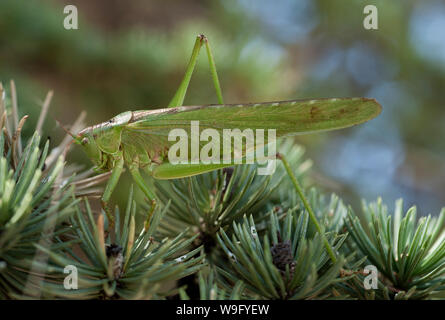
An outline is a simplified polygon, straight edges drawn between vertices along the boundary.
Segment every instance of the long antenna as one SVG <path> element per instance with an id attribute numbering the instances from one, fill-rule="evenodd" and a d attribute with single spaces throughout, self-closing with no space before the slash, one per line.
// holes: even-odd
<path id="1" fill-rule="evenodd" d="M 58 120 L 54 118 L 54 119 L 59 127 L 74 139 L 73 141 L 77 142 L 75 143 L 80 143 L 81 138 L 71 132 L 61 124 Z M 72 143 L 71 141 L 70 145 Z"/>

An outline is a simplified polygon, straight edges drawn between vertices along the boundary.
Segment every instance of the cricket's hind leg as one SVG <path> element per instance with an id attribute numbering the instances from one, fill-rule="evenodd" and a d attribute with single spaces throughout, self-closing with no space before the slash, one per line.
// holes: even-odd
<path id="1" fill-rule="evenodd" d="M 209 43 L 207 37 L 202 34 L 197 36 L 193 50 L 188 64 L 186 70 L 184 77 L 180 85 L 173 98 L 167 107 L 175 107 L 182 106 L 185 98 L 186 93 L 190 83 L 191 77 L 193 73 L 201 47 L 204 44 L 208 58 L 211 74 L 219 104 L 224 104 L 223 100 L 222 93 L 220 86 L 220 82 L 217 74 L 216 67 Z"/>
<path id="2" fill-rule="evenodd" d="M 147 216 L 147 218 L 144 227 L 146 231 L 149 229 L 150 223 L 151 218 L 154 212 L 157 205 L 155 197 L 155 194 L 151 191 L 149 187 L 140 173 L 139 170 L 138 166 L 134 164 L 130 164 L 132 165 L 129 165 L 129 170 L 135 182 L 145 195 L 151 203 L 151 207 Z"/>
<path id="3" fill-rule="evenodd" d="M 297 193 L 302 201 L 304 206 L 306 209 L 313 224 L 314 224 L 317 231 L 321 236 L 327 252 L 331 259 L 334 264 L 338 260 L 335 253 L 329 242 L 324 234 L 324 232 L 321 227 L 314 212 L 305 196 L 301 187 L 297 180 L 284 155 L 277 152 L 276 158 L 282 161 L 283 165 L 291 180 Z"/>

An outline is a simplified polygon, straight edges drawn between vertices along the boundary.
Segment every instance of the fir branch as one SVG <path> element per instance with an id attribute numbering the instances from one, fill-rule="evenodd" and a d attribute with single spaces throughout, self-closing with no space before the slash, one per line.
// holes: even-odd
<path id="1" fill-rule="evenodd" d="M 185 231 L 173 239 L 157 239 L 152 236 L 158 225 L 153 219 L 160 219 L 168 209 L 168 205 L 154 214 L 149 229 L 137 231 L 135 220 L 137 208 L 131 192 L 122 227 L 118 218 L 116 222 L 114 240 L 111 235 L 104 236 L 106 228 L 102 213 L 95 222 L 89 203 L 85 201 L 85 215 L 78 209 L 72 223 L 74 229 L 79 240 L 79 247 L 75 249 L 64 249 L 64 253 L 56 253 L 48 251 L 52 261 L 51 276 L 43 287 L 46 297 L 57 298 L 94 299 L 139 299 L 160 298 L 166 294 L 162 292 L 162 284 L 166 281 L 172 281 L 194 273 L 202 267 L 204 256 L 199 254 L 201 247 L 191 251 L 184 250 L 196 239 L 186 237 Z M 78 271 L 78 282 L 79 286 L 77 290 L 65 290 L 63 283 L 65 276 L 64 269 L 67 265 L 75 266 Z M 116 217 L 120 217 L 119 210 L 116 208 Z"/>
<path id="2" fill-rule="evenodd" d="M 389 214 L 387 208 L 379 197 L 378 201 L 369 204 L 363 203 L 363 208 L 366 224 L 361 223 L 359 219 L 350 212 L 346 224 L 355 244 L 363 255 L 367 256 L 369 263 L 375 265 L 382 276 L 381 280 L 387 292 L 383 297 L 395 299 L 422 299 L 432 297 L 445 287 L 445 245 L 443 228 L 445 224 L 445 207 L 436 219 L 430 216 L 416 220 L 416 207 L 411 207 L 403 216 L 403 200 L 397 200 L 395 207 L 394 218 Z"/>
<path id="3" fill-rule="evenodd" d="M 267 230 L 261 240 L 252 217 L 244 217 L 243 223 L 238 224 L 234 223 L 231 240 L 223 229 L 218 233 L 218 242 L 228 257 L 230 265 L 220 259 L 218 268 L 218 272 L 228 280 L 234 283 L 240 279 L 246 283 L 246 290 L 254 297 L 265 299 L 308 299 L 331 294 L 327 290 L 334 282 L 338 281 L 341 269 L 345 262 L 344 256 L 339 256 L 335 263 L 331 263 L 319 233 L 312 238 L 307 238 L 308 214 L 304 213 L 297 215 L 296 211 L 288 211 L 283 219 L 278 219 L 277 215 L 271 215 Z M 326 236 L 335 250 L 339 250 L 345 239 L 345 235 L 337 236 L 328 233 Z"/>
<path id="4" fill-rule="evenodd" d="M 218 274 L 215 269 L 205 268 L 198 272 L 198 273 L 199 300 L 240 300 L 241 298 L 246 299 L 247 297 L 243 293 L 245 287 L 244 283 L 240 279 L 232 288 L 231 284 L 224 283 L 224 279 L 217 279 Z M 186 291 L 186 287 L 179 287 L 179 293 L 181 300 L 190 300 L 190 298 Z M 225 285 L 221 286 L 221 281 Z"/>
<path id="5" fill-rule="evenodd" d="M 40 242 L 50 247 L 55 240 L 55 236 L 60 236 L 68 230 L 63 224 L 73 213 L 77 201 L 74 197 L 74 190 L 68 184 L 60 185 L 57 179 L 61 177 L 64 165 L 64 157 L 60 156 L 51 164 L 46 163 L 47 155 L 49 151 L 49 142 L 47 141 L 42 149 L 39 148 L 40 138 L 37 132 L 31 137 L 24 148 L 22 148 L 21 130 L 25 123 L 27 116 L 18 121 L 18 109 L 15 88 L 12 84 L 12 95 L 13 99 L 12 114 L 14 119 L 12 129 L 9 123 L 8 107 L 5 102 L 3 88 L 0 84 L 0 109 L 1 113 L 0 128 L 0 256 L 0 298 L 20 298 L 24 295 L 39 296 L 33 289 L 39 286 L 42 275 L 34 275 L 33 262 L 37 259 L 42 259 L 41 252 L 36 251 L 34 244 Z M 61 250 L 66 244 L 52 247 L 54 251 Z"/>

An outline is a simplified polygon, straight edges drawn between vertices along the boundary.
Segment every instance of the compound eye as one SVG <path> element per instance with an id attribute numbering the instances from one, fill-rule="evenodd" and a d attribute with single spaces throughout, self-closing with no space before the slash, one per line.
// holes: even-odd
<path id="1" fill-rule="evenodd" d="M 88 139 L 87 138 L 83 138 L 81 141 L 81 144 L 84 145 L 88 143 Z"/>

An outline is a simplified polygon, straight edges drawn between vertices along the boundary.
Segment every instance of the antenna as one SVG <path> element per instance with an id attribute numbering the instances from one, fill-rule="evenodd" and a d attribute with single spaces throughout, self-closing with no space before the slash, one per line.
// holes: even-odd
<path id="1" fill-rule="evenodd" d="M 80 138 L 76 135 L 71 132 L 66 128 L 56 119 L 54 119 L 59 127 L 63 129 L 62 130 L 73 138 L 76 142 L 80 143 Z"/>

